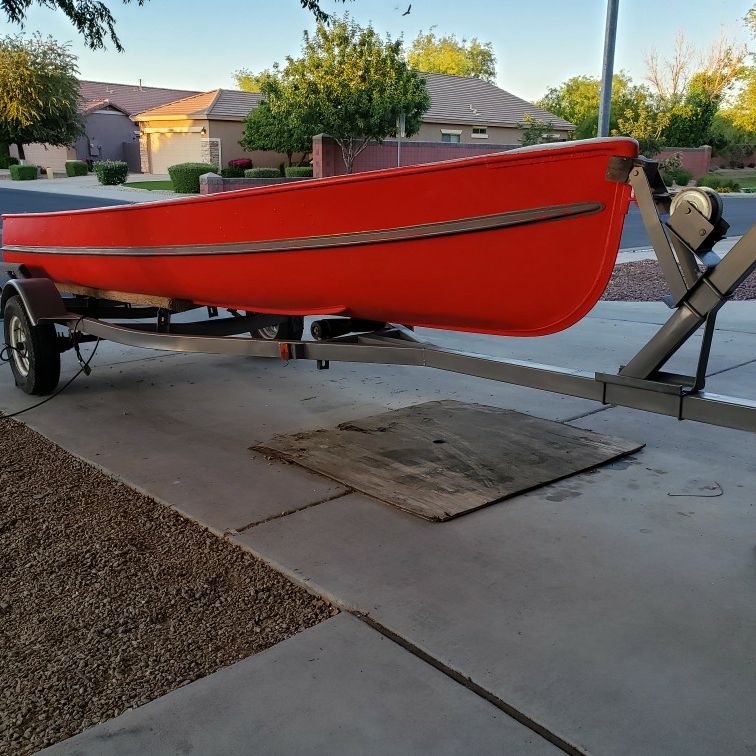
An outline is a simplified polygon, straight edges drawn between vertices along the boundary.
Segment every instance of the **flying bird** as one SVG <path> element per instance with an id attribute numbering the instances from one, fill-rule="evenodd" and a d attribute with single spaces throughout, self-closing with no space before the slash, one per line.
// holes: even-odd
<path id="1" fill-rule="evenodd" d="M 412 5 L 411 2 L 407 9 L 402 15 L 402 16 L 406 16 L 410 14 Z"/>

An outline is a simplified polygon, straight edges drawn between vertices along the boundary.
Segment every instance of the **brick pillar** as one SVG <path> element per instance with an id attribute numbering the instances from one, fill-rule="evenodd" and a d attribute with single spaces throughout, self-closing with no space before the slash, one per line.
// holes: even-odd
<path id="1" fill-rule="evenodd" d="M 313 165 L 313 178 L 321 178 L 336 175 L 334 162 L 337 146 L 334 140 L 326 134 L 320 134 L 313 137 L 312 159 Z"/>
<path id="2" fill-rule="evenodd" d="M 142 173 L 149 174 L 150 170 L 149 147 L 148 143 L 149 135 L 142 132 L 139 137 L 140 165 L 140 169 Z"/>
<path id="3" fill-rule="evenodd" d="M 211 194 L 225 191 L 224 190 L 224 180 L 220 175 L 213 173 L 207 173 L 202 175 L 199 177 L 200 189 L 200 194 Z"/>
<path id="4" fill-rule="evenodd" d="M 704 152 L 704 156 L 703 175 L 709 172 L 711 168 L 712 147 L 708 145 L 705 145 L 701 148 Z M 694 177 L 699 178 L 700 176 Z"/>
<path id="5" fill-rule="evenodd" d="M 316 178 L 323 178 L 323 134 L 319 134 L 312 137 L 312 155 L 313 177 Z"/>

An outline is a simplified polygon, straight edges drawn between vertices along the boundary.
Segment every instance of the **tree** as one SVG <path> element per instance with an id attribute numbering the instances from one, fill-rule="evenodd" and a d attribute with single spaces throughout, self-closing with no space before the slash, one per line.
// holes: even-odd
<path id="1" fill-rule="evenodd" d="M 419 33 L 407 55 L 407 60 L 412 67 L 420 71 L 479 78 L 489 82 L 494 80 L 496 75 L 495 65 L 496 60 L 491 43 L 480 43 L 477 38 L 458 40 L 454 34 L 437 37 L 432 27 L 427 34 Z"/>
<path id="2" fill-rule="evenodd" d="M 261 92 L 265 80 L 268 72 L 263 72 L 259 74 L 255 74 L 248 69 L 239 69 L 233 73 L 233 77 L 238 88 L 243 91 L 252 92 Z"/>
<path id="3" fill-rule="evenodd" d="M 628 108 L 622 113 L 617 113 L 617 127 L 612 133 L 616 135 L 630 136 L 638 141 L 640 153 L 650 158 L 659 153 L 664 147 L 664 134 L 670 122 L 670 116 L 669 112 L 656 110 L 649 98 L 638 94 L 634 108 Z"/>
<path id="4" fill-rule="evenodd" d="M 319 24 L 313 36 L 305 32 L 301 58 L 288 58 L 283 70 L 276 67 L 265 87 L 266 100 L 272 113 L 289 119 L 293 128 L 312 136 L 319 133 L 327 133 L 339 144 L 347 171 L 351 173 L 355 159 L 371 141 L 381 142 L 387 136 L 395 135 L 399 114 L 405 114 L 406 132 L 409 137 L 419 130 L 422 114 L 428 109 L 430 102 L 424 79 L 410 68 L 404 60 L 401 41 L 383 40 L 372 27 L 362 28 L 347 17 L 332 20 L 330 26 Z"/>
<path id="5" fill-rule="evenodd" d="M 78 111 L 79 89 L 77 75 L 76 57 L 70 53 L 68 45 L 57 43 L 52 37 L 44 38 L 37 34 L 27 40 L 20 36 L 0 38 L 0 141 L 16 144 L 20 158 L 24 159 L 24 144 L 39 143 L 61 146 L 71 144 L 84 133 L 83 120 Z"/>
<path id="6" fill-rule="evenodd" d="M 550 88 L 544 97 L 539 100 L 536 105 L 576 125 L 572 138 L 590 138 L 596 136 L 598 128 L 598 115 L 601 83 L 598 78 L 586 76 L 574 76 L 557 87 Z M 618 122 L 620 115 L 627 116 L 637 111 L 639 104 L 647 99 L 647 92 L 644 88 L 634 84 L 625 72 L 614 74 L 613 81 L 610 126 L 611 132 L 619 129 Z"/>
<path id="7" fill-rule="evenodd" d="M 0 0 L 0 7 L 4 11 L 8 21 L 23 26 L 29 9 L 33 4 L 61 10 L 84 38 L 86 44 L 92 49 L 104 49 L 108 37 L 118 51 L 122 52 L 123 48 L 115 31 L 115 20 L 107 5 L 99 0 Z M 147 0 L 134 0 L 141 7 Z M 121 0 L 125 4 L 129 4 L 132 0 Z"/>
<path id="8" fill-rule="evenodd" d="M 522 130 L 522 134 L 519 141 L 522 146 L 528 146 L 556 141 L 552 135 L 554 126 L 552 122 L 547 122 L 536 118 L 529 114 L 524 114 L 524 122 L 519 125 Z"/>
<path id="9" fill-rule="evenodd" d="M 253 151 L 257 150 L 272 151 L 286 154 L 289 165 L 292 165 L 294 153 L 302 153 L 301 164 L 311 151 L 312 135 L 297 119 L 291 118 L 289 113 L 282 107 L 276 112 L 272 111 L 267 101 L 263 101 L 247 115 L 243 137 L 239 144 L 246 150 Z"/>

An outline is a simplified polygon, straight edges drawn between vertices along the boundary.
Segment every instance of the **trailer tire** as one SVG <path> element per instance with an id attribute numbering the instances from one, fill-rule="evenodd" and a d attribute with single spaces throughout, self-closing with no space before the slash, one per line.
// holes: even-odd
<path id="1" fill-rule="evenodd" d="M 253 331 L 253 337 L 268 340 L 301 340 L 304 329 L 304 318 L 300 316 L 289 316 L 285 322 L 275 326 L 271 326 Z"/>
<path id="2" fill-rule="evenodd" d="M 43 395 L 51 393 L 58 385 L 60 374 L 60 355 L 54 323 L 43 323 L 33 326 L 20 296 L 12 296 L 5 304 L 4 313 L 4 337 L 8 358 L 16 385 L 29 395 Z"/>

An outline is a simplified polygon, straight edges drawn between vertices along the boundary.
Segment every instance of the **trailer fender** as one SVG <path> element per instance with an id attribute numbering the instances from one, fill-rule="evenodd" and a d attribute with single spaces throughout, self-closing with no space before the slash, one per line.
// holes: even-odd
<path id="1" fill-rule="evenodd" d="M 35 278 L 19 279 L 11 278 L 4 284 L 0 301 L 0 311 L 4 311 L 7 301 L 14 296 L 20 296 L 32 325 L 47 321 L 62 321 L 76 319 L 74 315 L 67 311 L 63 298 L 51 280 L 44 278 Z"/>

